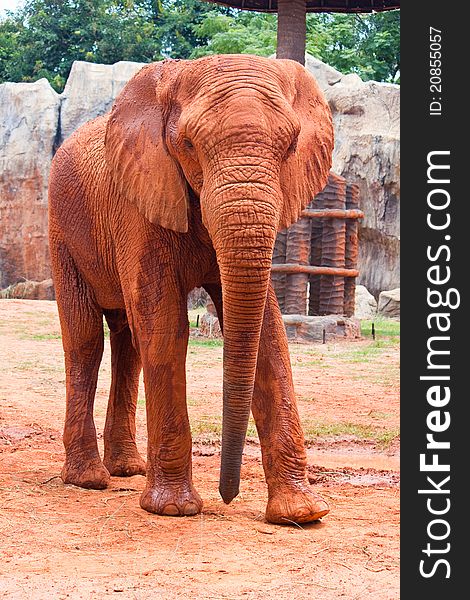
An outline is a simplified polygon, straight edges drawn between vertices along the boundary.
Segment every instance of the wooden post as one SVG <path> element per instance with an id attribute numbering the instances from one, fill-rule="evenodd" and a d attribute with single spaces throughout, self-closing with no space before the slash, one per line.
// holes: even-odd
<path id="1" fill-rule="evenodd" d="M 312 219 L 311 228 L 311 249 L 310 264 L 313 266 L 322 266 L 322 241 L 323 219 L 317 218 L 319 219 Z M 318 275 L 309 275 L 309 303 L 308 314 L 314 316 L 319 315 L 320 305 L 320 287 L 321 277 Z M 321 194 L 316 196 L 315 200 L 307 207 L 310 208 L 323 209 Z"/>
<path id="2" fill-rule="evenodd" d="M 279 305 L 280 309 L 283 314 L 285 313 L 285 303 L 286 281 L 286 274 L 284 273 L 273 271 L 271 277 L 274 289 Z M 287 230 L 285 229 L 278 232 L 274 248 L 272 261 L 273 265 L 278 264 L 285 264 L 286 258 Z"/>
<path id="3" fill-rule="evenodd" d="M 322 244 L 322 266 L 345 268 L 345 242 L 346 224 L 344 220 L 328 218 L 323 221 Z M 344 278 L 337 276 L 322 276 L 320 284 L 320 302 L 319 315 L 336 314 L 344 314 Z M 328 185 L 322 192 L 322 207 L 330 209 L 345 209 L 346 203 L 346 180 L 330 171 Z"/>
<path id="4" fill-rule="evenodd" d="M 306 12 L 307 4 L 306 0 L 278 0 L 278 15 L 277 48 L 276 57 L 280 59 L 290 59 L 305 65 L 306 31 Z M 308 219 L 302 218 L 288 229 L 286 241 L 286 263 L 309 264 L 310 250 L 311 225 Z M 307 297 L 308 275 L 301 273 L 286 275 L 285 282 L 284 314 L 307 314 Z"/>
<path id="5" fill-rule="evenodd" d="M 345 267 L 349 269 L 356 269 L 358 258 L 358 221 L 354 219 L 348 219 L 346 223 L 346 238 L 345 261 Z M 345 281 L 344 296 L 344 312 L 345 316 L 350 317 L 354 315 L 355 309 L 355 296 L 356 282 L 355 278 L 347 278 Z M 351 210 L 359 208 L 359 187 L 354 184 L 347 184 L 346 189 L 346 209 Z"/>
<path id="6" fill-rule="evenodd" d="M 310 265 L 311 223 L 309 218 L 303 217 L 289 228 L 287 233 L 286 256 L 286 263 L 293 263 L 301 265 Z M 307 315 L 307 288 L 309 277 L 307 274 L 300 272 L 288 274 L 286 278 L 285 303 L 285 314 L 296 314 Z"/>
<path id="7" fill-rule="evenodd" d="M 278 0 L 278 20 L 277 43 L 277 50 L 276 57 L 280 59 L 290 59 L 305 64 L 306 36 L 306 10 L 307 4 L 306 0 Z"/>

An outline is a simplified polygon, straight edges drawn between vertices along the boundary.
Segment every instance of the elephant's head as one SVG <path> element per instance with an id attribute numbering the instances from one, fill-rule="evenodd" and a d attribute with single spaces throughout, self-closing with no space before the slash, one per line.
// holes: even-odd
<path id="1" fill-rule="evenodd" d="M 264 307 L 269 282 L 272 253 L 277 231 L 290 225 L 298 219 L 301 211 L 325 185 L 331 165 L 333 134 L 330 111 L 314 79 L 300 64 L 287 60 L 276 60 L 244 55 L 210 56 L 194 61 L 166 61 L 146 66 L 129 82 L 115 102 L 108 124 L 106 138 L 106 156 L 118 188 L 153 223 L 183 233 L 188 230 L 188 185 L 200 199 L 203 222 L 212 240 L 220 270 L 223 294 L 224 352 L 224 404 L 220 490 L 223 500 L 228 503 L 238 494 L 241 459 L 250 411 Z"/>

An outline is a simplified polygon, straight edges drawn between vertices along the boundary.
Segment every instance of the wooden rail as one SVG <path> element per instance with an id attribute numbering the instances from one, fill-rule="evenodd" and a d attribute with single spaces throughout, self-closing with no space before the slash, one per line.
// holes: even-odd
<path id="1" fill-rule="evenodd" d="M 312 315 L 343 314 L 348 317 L 354 314 L 356 278 L 360 273 L 357 269 L 358 257 L 358 233 L 359 221 L 365 216 L 359 205 L 359 189 L 357 185 L 348 183 L 345 178 L 330 171 L 327 185 L 301 213 L 301 218 L 286 230 L 278 234 L 273 254 L 272 281 L 283 314 L 304 314 Z"/>
<path id="2" fill-rule="evenodd" d="M 331 275 L 343 277 L 356 277 L 359 275 L 359 271 L 355 269 L 350 269 L 334 267 L 329 267 L 306 265 L 302 265 L 290 263 L 284 264 L 273 264 L 271 268 L 272 272 L 285 273 L 304 273 L 312 275 Z"/>
<path id="3" fill-rule="evenodd" d="M 325 218 L 348 219 L 360 219 L 364 218 L 364 212 L 360 210 L 354 209 L 347 209 L 343 210 L 339 209 L 306 209 L 301 212 L 301 217 L 314 218 Z"/>

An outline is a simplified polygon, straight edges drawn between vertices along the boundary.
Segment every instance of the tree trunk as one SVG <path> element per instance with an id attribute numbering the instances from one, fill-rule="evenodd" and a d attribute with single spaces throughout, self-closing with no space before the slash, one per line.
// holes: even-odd
<path id="1" fill-rule="evenodd" d="M 305 65 L 306 34 L 306 0 L 278 0 L 277 59 L 291 59 Z M 307 314 L 306 301 L 308 275 L 304 274 L 287 275 L 285 284 L 286 304 L 283 308 L 283 312 Z M 303 249 L 310 245 L 310 232 L 311 224 L 302 223 L 302 220 L 290 227 L 287 233 L 287 243 L 286 252 L 294 263 L 304 263 L 308 256 L 304 256 Z"/>
<path id="2" fill-rule="evenodd" d="M 306 0 L 278 0 L 278 19 L 277 42 L 277 58 L 282 59 L 291 59 L 305 65 L 306 31 Z"/>

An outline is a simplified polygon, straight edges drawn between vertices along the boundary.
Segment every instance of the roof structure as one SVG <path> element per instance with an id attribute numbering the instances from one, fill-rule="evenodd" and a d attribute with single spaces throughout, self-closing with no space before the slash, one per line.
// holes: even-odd
<path id="1" fill-rule="evenodd" d="M 307 12 L 327 12 L 350 13 L 380 12 L 400 8 L 400 0 L 306 0 Z M 216 0 L 203 0 L 205 1 L 240 9 L 274 13 L 278 11 L 278 4 L 277 0 L 226 0 L 222 1 Z"/>

